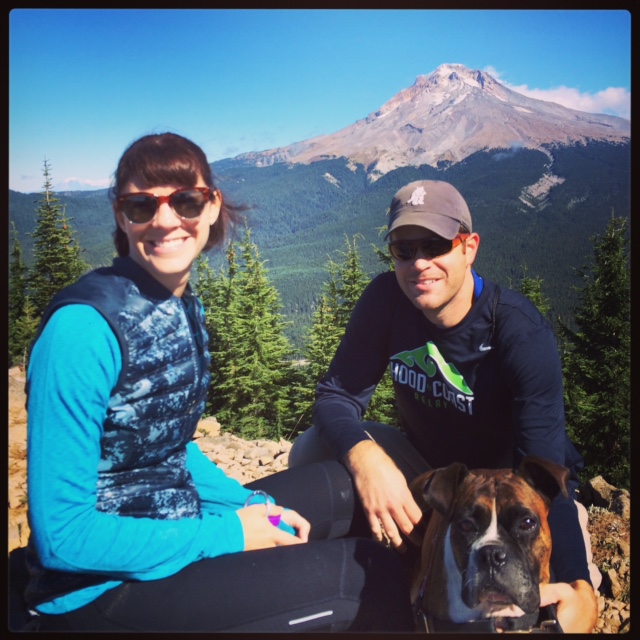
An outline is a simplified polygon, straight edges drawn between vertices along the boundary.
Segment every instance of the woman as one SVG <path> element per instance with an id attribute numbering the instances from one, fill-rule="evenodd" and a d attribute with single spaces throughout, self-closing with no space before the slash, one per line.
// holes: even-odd
<path id="1" fill-rule="evenodd" d="M 335 461 L 284 472 L 244 486 L 229 478 L 202 454 L 191 438 L 203 412 L 210 379 L 208 343 L 202 306 L 189 287 L 191 266 L 199 254 L 223 242 L 228 226 L 238 220 L 239 208 L 228 204 L 214 184 L 203 150 L 182 136 L 169 133 L 141 137 L 125 151 L 117 168 L 111 193 L 116 223 L 115 241 L 118 256 L 111 267 L 96 269 L 57 295 L 43 316 L 28 368 L 28 458 L 30 537 L 27 555 L 30 575 L 26 596 L 40 630 L 95 631 L 223 631 L 412 630 L 407 578 L 397 556 L 371 540 L 344 536 L 351 526 L 355 507 L 350 476 Z"/>

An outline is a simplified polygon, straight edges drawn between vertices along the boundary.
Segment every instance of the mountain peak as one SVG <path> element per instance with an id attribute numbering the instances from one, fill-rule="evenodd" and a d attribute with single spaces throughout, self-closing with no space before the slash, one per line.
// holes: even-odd
<path id="1" fill-rule="evenodd" d="M 428 103 L 435 106 L 446 100 L 461 100 L 473 91 L 491 87 L 497 82 L 479 70 L 471 70 L 460 64 L 444 64 L 428 75 L 419 75 L 412 86 L 399 92 L 379 109 L 374 115 L 379 117 L 395 109 L 401 105 L 410 102 L 415 102 L 420 99 L 424 103 Z"/>
<path id="2" fill-rule="evenodd" d="M 593 140 L 628 141 L 630 137 L 629 120 L 601 114 L 591 114 L 566 108 L 554 103 L 530 98 L 505 87 L 488 73 L 459 64 L 443 64 L 427 75 L 419 75 L 412 86 L 402 90 L 368 116 L 335 133 L 316 137 L 281 148 L 238 156 L 238 160 L 258 166 L 267 166 L 277 162 L 308 163 L 323 159 L 342 157 L 364 165 L 372 180 L 400 166 L 428 164 L 435 167 L 442 163 L 455 163 L 480 150 L 518 147 L 544 149 L 548 146 Z"/>
<path id="3" fill-rule="evenodd" d="M 467 85 L 478 88 L 483 88 L 486 79 L 481 70 L 471 70 L 460 64 L 442 64 L 433 72 L 427 76 L 418 76 L 425 79 L 434 81 L 444 87 L 452 83 L 458 84 L 461 82 Z"/>

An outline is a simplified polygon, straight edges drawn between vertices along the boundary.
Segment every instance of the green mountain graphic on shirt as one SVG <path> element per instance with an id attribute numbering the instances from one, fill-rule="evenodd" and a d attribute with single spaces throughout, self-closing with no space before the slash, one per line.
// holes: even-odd
<path id="1" fill-rule="evenodd" d="M 390 358 L 399 360 L 408 367 L 416 366 L 426 373 L 427 376 L 433 377 L 438 369 L 448 384 L 452 387 L 467 395 L 473 395 L 472 391 L 465 381 L 463 377 L 453 364 L 447 363 L 435 344 L 429 341 L 426 345 L 417 349 L 398 353 Z"/>

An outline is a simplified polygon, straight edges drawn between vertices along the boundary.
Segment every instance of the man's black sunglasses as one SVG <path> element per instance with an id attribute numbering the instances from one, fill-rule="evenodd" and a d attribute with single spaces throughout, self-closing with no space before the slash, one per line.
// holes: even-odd
<path id="1" fill-rule="evenodd" d="M 463 234 L 457 234 L 452 240 L 437 236 L 432 236 L 418 239 L 393 241 L 389 243 L 389 252 L 394 259 L 405 262 L 414 260 L 419 249 L 426 259 L 432 259 L 449 253 L 457 246 L 466 240 L 470 234 L 465 233 Z"/>

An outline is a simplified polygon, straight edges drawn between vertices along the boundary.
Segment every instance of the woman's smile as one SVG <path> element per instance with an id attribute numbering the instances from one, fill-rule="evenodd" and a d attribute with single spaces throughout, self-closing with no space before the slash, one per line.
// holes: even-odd
<path id="1" fill-rule="evenodd" d="M 170 254 L 180 250 L 189 239 L 188 237 L 181 237 L 177 238 L 171 238 L 151 240 L 147 240 L 146 242 L 151 245 L 153 251 L 159 254 Z"/>

